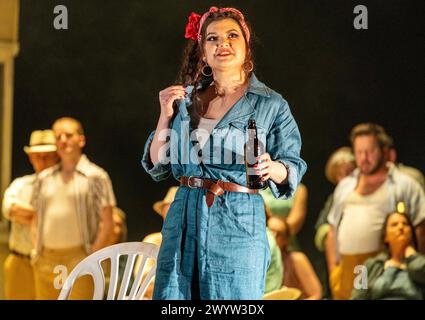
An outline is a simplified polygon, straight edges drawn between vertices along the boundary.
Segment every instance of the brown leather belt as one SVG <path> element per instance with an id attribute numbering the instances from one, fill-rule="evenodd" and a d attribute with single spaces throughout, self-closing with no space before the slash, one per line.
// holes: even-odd
<path id="1" fill-rule="evenodd" d="M 12 249 L 10 251 L 11 255 L 12 254 L 22 258 L 29 259 L 30 259 L 30 255 L 27 255 L 19 252 Z"/>
<path id="2" fill-rule="evenodd" d="M 190 177 L 182 176 L 180 179 L 180 185 L 195 189 L 207 189 L 206 202 L 208 207 L 212 206 L 214 202 L 215 196 L 221 196 L 225 191 L 236 192 L 249 193 L 254 194 L 260 191 L 256 189 L 250 189 L 241 185 L 235 183 L 222 181 L 223 180 L 215 180 L 207 179 L 191 176 Z"/>

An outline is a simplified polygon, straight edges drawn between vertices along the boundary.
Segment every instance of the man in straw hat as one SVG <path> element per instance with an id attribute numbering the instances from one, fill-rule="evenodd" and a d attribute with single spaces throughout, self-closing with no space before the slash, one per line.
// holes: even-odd
<path id="1" fill-rule="evenodd" d="M 165 197 L 163 200 L 155 202 L 153 206 L 154 211 L 157 213 L 165 220 L 166 217 L 171 204 L 173 202 L 178 189 L 178 187 L 174 186 L 170 188 L 169 189 Z M 159 246 L 160 246 L 162 241 L 162 237 L 161 232 L 155 232 L 157 233 L 153 233 L 146 236 L 143 241 L 155 244 Z"/>
<path id="2" fill-rule="evenodd" d="M 11 221 L 11 231 L 9 241 L 10 253 L 7 258 L 4 265 L 5 281 L 5 299 L 11 299 L 29 300 L 35 298 L 33 269 L 30 263 L 30 253 L 32 248 L 31 235 L 31 224 L 36 214 L 30 203 L 34 182 L 38 174 L 43 170 L 52 166 L 58 162 L 58 156 L 56 152 L 55 138 L 52 130 L 37 130 L 31 133 L 29 146 L 25 146 L 24 150 L 28 157 L 36 173 L 18 178 L 14 180 L 5 192 L 3 202 L 2 211 L 5 218 Z"/>
<path id="3" fill-rule="evenodd" d="M 57 299 L 61 289 L 60 284 L 78 263 L 93 252 L 107 246 L 113 226 L 112 215 L 112 208 L 116 206 L 115 198 L 109 176 L 106 171 L 91 162 L 83 152 L 86 141 L 83 128 L 80 122 L 74 118 L 64 117 L 55 121 L 52 128 L 56 138 L 57 151 L 60 158 L 60 164 L 42 172 L 37 178 L 32 202 L 38 214 L 34 248 L 32 254 L 35 272 L 36 298 L 46 300 Z M 77 281 L 72 290 L 71 299 L 91 299 L 93 295 L 92 282 L 91 277 L 82 277 Z"/>

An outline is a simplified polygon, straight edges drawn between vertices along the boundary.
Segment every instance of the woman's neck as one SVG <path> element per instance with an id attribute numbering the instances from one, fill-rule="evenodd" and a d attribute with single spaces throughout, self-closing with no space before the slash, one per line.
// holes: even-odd
<path id="1" fill-rule="evenodd" d="M 394 246 L 390 246 L 390 259 L 394 261 L 400 262 L 400 263 L 404 261 L 406 247 Z"/>
<path id="2" fill-rule="evenodd" d="M 214 71 L 214 83 L 216 87 L 217 94 L 221 96 L 226 95 L 230 95 L 234 93 L 240 89 L 246 82 L 246 74 L 242 71 Z"/>

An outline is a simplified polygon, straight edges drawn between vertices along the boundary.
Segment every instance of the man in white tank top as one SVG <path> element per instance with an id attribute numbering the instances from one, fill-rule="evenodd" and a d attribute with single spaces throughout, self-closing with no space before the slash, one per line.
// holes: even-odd
<path id="1" fill-rule="evenodd" d="M 85 142 L 85 138 L 82 126 L 79 121 L 72 118 L 60 118 L 53 125 L 53 129 L 56 139 L 57 152 L 61 160 L 60 164 L 42 172 L 38 177 L 33 195 L 33 203 L 37 212 L 35 240 L 35 248 L 32 253 L 34 266 L 37 299 L 57 299 L 61 288 L 60 284 L 78 263 L 92 252 L 107 246 L 112 230 L 112 208 L 116 206 L 115 198 L 109 176 L 104 170 L 91 162 L 82 152 Z M 82 299 L 91 299 L 93 295 L 92 280 L 88 277 L 77 281 L 77 285 L 73 287 L 71 298 Z M 101 223 L 103 228 L 98 228 Z"/>
<path id="2" fill-rule="evenodd" d="M 328 218 L 331 228 L 326 239 L 326 254 L 330 276 L 329 281 L 334 299 L 349 299 L 353 288 L 356 266 L 362 265 L 366 259 L 375 255 L 383 249 L 382 235 L 384 222 L 388 214 L 395 211 L 397 202 L 401 201 L 405 203 L 414 226 L 418 241 L 419 251 L 424 252 L 425 248 L 425 196 L 422 187 L 414 180 L 400 171 L 392 163 L 387 163 L 388 157 L 388 143 L 389 137 L 381 126 L 369 123 L 357 125 L 352 131 L 351 140 L 358 168 L 349 176 L 343 179 L 338 185 L 334 193 L 334 200 Z"/>

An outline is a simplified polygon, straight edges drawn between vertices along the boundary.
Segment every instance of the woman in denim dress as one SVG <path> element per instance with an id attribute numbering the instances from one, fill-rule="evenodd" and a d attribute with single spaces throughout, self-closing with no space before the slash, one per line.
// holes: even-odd
<path id="1" fill-rule="evenodd" d="M 254 66 L 250 46 L 250 31 L 242 13 L 233 8 L 212 8 L 202 16 L 192 13 L 186 28 L 187 46 L 179 80 L 185 85 L 175 85 L 160 91 L 161 110 L 156 130 L 149 137 L 145 146 L 142 165 L 155 181 L 166 179 L 172 174 L 181 184 L 164 223 L 162 231 L 163 239 L 158 258 L 153 299 L 262 299 L 266 273 L 270 259 L 269 247 L 266 234 L 263 198 L 257 191 L 247 188 L 244 154 L 248 119 L 255 119 L 260 141 L 264 143 L 266 152 L 256 159 L 260 162 L 254 170 L 270 187 L 275 197 L 285 199 L 292 196 L 306 169 L 306 164 L 300 157 L 301 140 L 298 128 L 287 103 L 282 97 L 258 80 L 252 71 Z"/>

